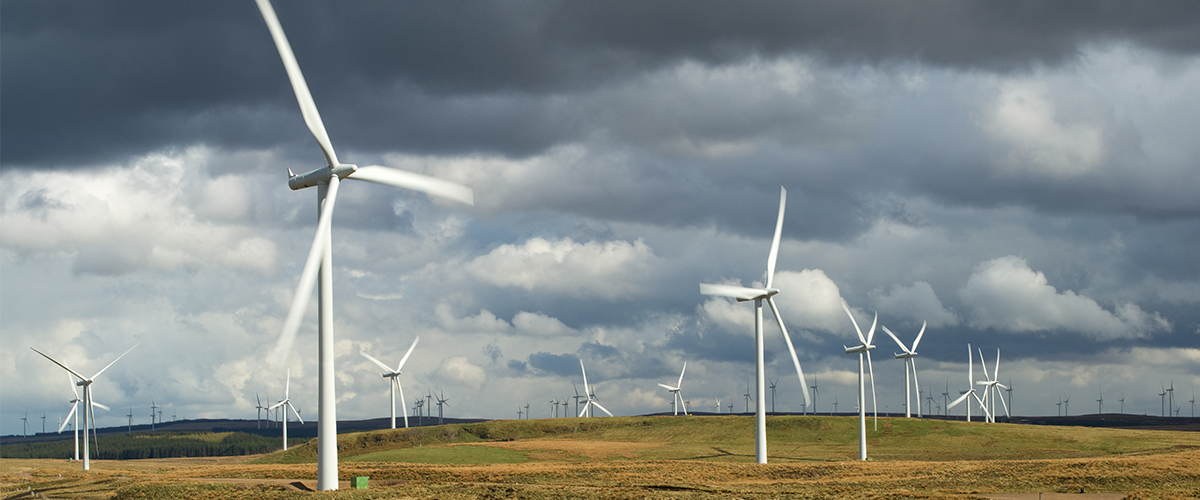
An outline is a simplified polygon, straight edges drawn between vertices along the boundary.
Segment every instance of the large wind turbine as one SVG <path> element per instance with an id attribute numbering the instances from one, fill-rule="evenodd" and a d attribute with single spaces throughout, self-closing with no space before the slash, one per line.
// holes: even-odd
<path id="1" fill-rule="evenodd" d="M 285 452 L 287 449 L 287 421 L 288 423 L 287 410 L 291 409 L 303 426 L 304 422 L 299 413 L 290 402 L 290 370 L 288 370 L 285 385 L 285 397 L 275 404 L 268 408 L 268 410 L 282 408 L 283 412 L 282 427 L 283 449 Z"/>
<path id="2" fill-rule="evenodd" d="M 730 285 L 700 284 L 701 294 L 735 298 L 739 302 L 753 300 L 755 305 L 756 386 L 756 463 L 767 463 L 765 413 L 766 415 L 766 384 L 765 375 L 762 301 L 766 300 L 785 339 L 802 387 L 808 387 L 793 345 L 772 297 L 781 291 L 772 287 L 784 218 L 786 202 L 786 189 L 781 186 L 781 194 L 777 222 L 767 263 L 765 288 L 748 288 Z M 812 404 L 807 391 L 803 391 L 806 405 Z"/>
<path id="3" fill-rule="evenodd" d="M 675 386 L 670 386 L 660 383 L 658 385 L 668 390 L 673 395 L 675 404 L 672 405 L 675 409 L 674 415 L 677 416 L 679 407 L 682 402 L 682 397 L 680 393 L 683 377 L 686 370 L 686 360 L 685 362 L 678 381 Z M 684 407 L 685 416 L 688 415 L 686 407 Z"/>
<path id="4" fill-rule="evenodd" d="M 597 402 L 594 392 L 591 390 L 586 378 L 586 371 L 582 359 L 580 359 L 581 368 L 587 400 L 582 411 L 577 417 L 581 417 L 588 412 L 589 408 L 593 406 L 600 409 L 606 413 L 611 417 L 615 416 Z"/>
<path id="5" fill-rule="evenodd" d="M 877 313 L 868 334 L 864 337 L 846 301 L 842 299 L 842 307 L 851 319 L 861 343 L 859 346 L 851 347 L 844 346 L 845 352 L 849 354 L 857 353 L 859 358 L 858 397 L 858 405 L 860 421 L 859 438 L 859 460 L 867 460 L 866 447 L 865 408 L 865 391 L 863 359 L 865 354 L 867 367 L 870 371 L 873 403 L 872 407 L 875 414 L 876 430 L 877 428 L 877 408 L 873 378 L 873 368 L 869 352 L 877 346 L 872 345 L 873 337 L 877 323 Z"/>
<path id="6" fill-rule="evenodd" d="M 139 344 L 136 344 L 119 356 L 90 378 L 84 376 L 73 370 L 66 365 L 45 354 L 31 347 L 31 349 L 67 371 L 79 380 L 74 384 L 83 387 L 84 419 L 85 432 L 84 447 L 83 470 L 90 470 L 90 459 L 89 440 L 87 439 L 86 432 L 89 420 L 94 427 L 94 413 L 90 407 L 94 406 L 109 410 L 109 408 L 92 401 L 91 386 L 100 375 Z"/>
<path id="7" fill-rule="evenodd" d="M 918 418 L 922 418 L 919 383 L 915 366 L 915 358 L 917 355 L 917 347 L 922 338 L 927 326 L 927 322 L 923 322 L 922 328 L 914 341 L 913 347 L 910 349 L 903 344 L 894 333 L 889 330 L 886 326 L 882 326 L 882 330 L 893 339 L 896 343 L 904 352 L 900 354 L 895 354 L 895 359 L 903 359 L 905 362 L 905 398 L 906 418 L 911 418 L 911 397 L 909 379 L 910 371 L 912 378 L 912 385 L 917 391 L 918 395 L 917 402 Z"/>
<path id="8" fill-rule="evenodd" d="M 981 381 L 976 381 L 976 384 L 985 386 L 983 400 L 988 416 L 987 420 L 992 423 L 995 423 L 996 414 L 994 402 L 999 397 L 1006 412 L 1006 417 L 1012 418 L 1009 413 L 1007 404 L 1002 397 L 997 395 L 996 386 L 1007 389 L 1005 385 L 998 382 L 998 374 L 1000 355 L 1000 350 L 998 347 L 996 362 L 993 375 L 989 376 L 987 370 L 985 361 L 981 349 L 978 349 L 983 369 L 985 380 Z"/>
<path id="9" fill-rule="evenodd" d="M 390 379 L 389 386 L 389 392 L 391 404 L 391 428 L 396 429 L 396 409 L 395 402 L 396 392 L 399 392 L 401 402 L 401 406 L 404 410 L 404 426 L 408 429 L 407 410 L 403 394 L 403 389 L 397 377 L 402 374 L 401 369 L 413 351 L 419 340 L 419 336 L 414 339 L 409 349 L 400 361 L 398 365 L 394 370 L 364 351 L 360 350 L 360 354 L 380 367 L 384 370 L 383 377 Z"/>
<path id="10" fill-rule="evenodd" d="M 337 157 L 294 54 L 269 0 L 256 0 L 280 55 L 306 124 L 323 152 L 328 165 L 298 176 L 289 171 L 288 186 L 295 190 L 316 186 L 319 215 L 317 230 L 276 348 L 272 357 L 278 366 L 289 353 L 314 287 L 319 280 L 318 304 L 319 362 L 318 458 L 318 490 L 334 490 L 338 489 L 336 427 L 336 405 L 334 371 L 331 222 L 339 184 L 342 179 L 354 179 L 414 190 L 467 204 L 473 206 L 473 191 L 465 186 L 431 177 L 381 166 L 360 167 L 341 163 Z"/>
<path id="11" fill-rule="evenodd" d="M 965 400 L 969 397 L 974 397 L 985 413 L 990 418 L 986 405 L 977 394 L 973 386 L 975 382 L 973 379 L 973 355 L 970 344 L 968 344 L 968 359 L 969 363 L 968 382 L 968 390 L 953 402 L 946 407 L 947 411 Z M 970 423 L 971 414 L 969 401 L 966 408 L 966 421 Z"/>

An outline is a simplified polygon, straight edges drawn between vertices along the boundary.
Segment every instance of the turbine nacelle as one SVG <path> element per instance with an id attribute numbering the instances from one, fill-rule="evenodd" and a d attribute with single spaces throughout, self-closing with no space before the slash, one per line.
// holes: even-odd
<path id="1" fill-rule="evenodd" d="M 852 348 L 844 346 L 845 352 L 849 354 L 852 353 L 861 353 L 876 349 L 876 345 L 862 345 Z"/>
<path id="2" fill-rule="evenodd" d="M 333 167 L 325 167 L 319 168 L 304 174 L 296 175 L 289 170 L 289 177 L 288 184 L 291 189 L 297 190 L 315 186 L 323 182 L 328 182 L 333 175 L 337 175 L 338 179 L 344 179 L 358 170 L 358 166 L 353 164 L 340 164 Z"/>

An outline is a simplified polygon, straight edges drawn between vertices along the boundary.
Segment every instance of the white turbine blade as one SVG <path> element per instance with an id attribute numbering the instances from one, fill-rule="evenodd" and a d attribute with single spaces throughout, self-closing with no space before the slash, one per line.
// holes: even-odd
<path id="1" fill-rule="evenodd" d="M 586 377 L 586 371 L 582 359 L 580 359 L 581 369 L 582 374 L 585 388 L 585 394 L 588 394 L 590 400 L 590 393 L 589 388 Z"/>
<path id="2" fill-rule="evenodd" d="M 729 297 L 744 300 L 752 300 L 758 297 L 765 295 L 765 290 L 761 289 L 753 289 L 739 286 L 710 284 L 700 284 L 700 293 L 706 295 L 712 295 Z"/>
<path id="3" fill-rule="evenodd" d="M 257 0 L 258 6 L 266 22 L 284 65 L 306 124 L 321 148 L 331 168 L 339 164 L 335 153 L 320 116 L 286 36 L 269 0 Z"/>
<path id="4" fill-rule="evenodd" d="M 868 344 L 867 339 L 863 335 L 860 328 L 849 307 L 847 302 L 843 298 L 842 302 L 842 306 L 844 310 L 850 318 L 856 330 L 857 335 L 864 346 Z"/>
<path id="5" fill-rule="evenodd" d="M 980 403 L 981 409 L 985 414 L 985 415 L 989 420 L 991 417 L 991 415 L 987 408 L 986 403 L 977 395 L 972 391 L 970 394 L 975 397 L 976 401 Z M 986 398 L 986 391 L 985 396 Z"/>
<path id="6" fill-rule="evenodd" d="M 658 385 L 664 388 L 670 390 L 668 391 L 673 391 L 677 390 L 677 388 L 660 383 Z"/>
<path id="7" fill-rule="evenodd" d="M 686 370 L 686 360 L 681 371 L 681 374 L 677 383 L 677 388 L 681 388 L 682 384 L 682 380 L 685 372 Z"/>
<path id="8" fill-rule="evenodd" d="M 102 409 L 106 411 L 110 411 L 112 410 L 108 407 L 102 404 L 92 401 L 91 404 L 93 407 L 97 407 Z"/>
<path id="9" fill-rule="evenodd" d="M 894 340 L 897 345 L 901 348 L 903 352 L 911 354 L 911 351 L 900 341 L 896 335 L 892 332 L 883 324 L 881 327 L 885 334 L 886 334 Z"/>
<path id="10" fill-rule="evenodd" d="M 286 404 L 287 408 L 291 409 L 294 415 L 296 415 L 297 419 L 299 420 L 301 424 L 305 424 L 299 413 L 290 403 L 290 401 L 289 400 Z"/>
<path id="11" fill-rule="evenodd" d="M 593 404 L 594 403 L 590 400 L 584 405 L 583 409 L 579 414 L 577 418 L 581 418 L 582 417 L 587 413 L 589 405 Z"/>
<path id="12" fill-rule="evenodd" d="M 973 376 L 973 356 L 971 350 L 970 344 L 968 344 L 968 351 L 969 369 L 968 384 L 970 390 L 970 385 L 974 383 Z"/>
<path id="13" fill-rule="evenodd" d="M 597 402 L 593 401 L 592 400 L 591 404 L 600 409 L 606 413 L 611 417 L 615 416 L 614 415 Z"/>
<path id="14" fill-rule="evenodd" d="M 876 310 L 872 325 L 866 337 L 866 342 L 868 345 L 872 344 L 877 324 L 878 324 L 878 313 Z"/>
<path id="15" fill-rule="evenodd" d="M 60 426 L 57 432 L 61 433 L 64 428 L 69 424 L 71 419 L 74 415 L 76 411 L 78 405 L 76 403 L 72 408 L 72 409 L 69 413 L 66 418 Z"/>
<path id="16" fill-rule="evenodd" d="M 915 352 L 925 332 L 927 324 L 927 321 L 923 321 L 922 327 L 919 333 L 914 342 L 912 349 L 913 352 Z"/>
<path id="17" fill-rule="evenodd" d="M 279 402 L 267 408 L 269 410 L 273 410 L 283 405 L 289 401 L 285 399 L 285 400 Z"/>
<path id="18" fill-rule="evenodd" d="M 81 375 L 77 372 L 68 367 L 64 364 L 47 355 L 36 349 L 30 347 L 31 350 L 38 353 L 69 372 L 81 380 L 88 380 Z M 78 398 L 78 393 L 76 393 L 76 397 Z"/>
<path id="19" fill-rule="evenodd" d="M 991 380 L 986 367 L 986 363 L 982 353 L 981 349 L 978 349 L 979 354 L 981 359 L 981 364 L 984 375 L 986 380 L 990 382 Z"/>
<path id="20" fill-rule="evenodd" d="M 777 260 L 777 255 L 780 244 L 781 234 L 784 218 L 786 202 L 786 189 L 781 186 L 781 193 L 779 209 L 776 226 L 768 259 L 768 263 L 766 283 L 766 288 L 771 288 Z"/>
<path id="21" fill-rule="evenodd" d="M 419 341 L 419 336 L 414 339 L 414 340 L 409 349 L 400 361 L 395 371 L 400 372 L 403 366 L 415 348 L 415 347 Z"/>
<path id="22" fill-rule="evenodd" d="M 290 400 L 290 368 L 287 372 L 287 375 L 285 383 L 285 400 Z"/>
<path id="23" fill-rule="evenodd" d="M 325 243 L 329 237 L 332 215 L 336 200 L 339 182 L 336 176 L 331 176 L 329 186 L 319 219 L 316 233 L 295 294 L 274 352 L 271 357 L 271 362 L 276 366 L 282 366 L 290 352 L 298 329 L 313 291 L 324 255 Z"/>
<path id="24" fill-rule="evenodd" d="M 874 384 L 873 369 L 872 361 L 871 360 L 870 351 L 867 351 L 866 353 L 870 375 L 871 384 L 872 392 L 872 410 L 874 414 L 876 429 L 877 431 L 877 405 L 876 392 Z"/>
<path id="25" fill-rule="evenodd" d="M 420 174 L 377 165 L 360 167 L 354 172 L 348 175 L 347 178 L 377 183 L 395 187 L 417 191 L 473 206 L 474 202 L 472 189 L 457 183 Z"/>
<path id="26" fill-rule="evenodd" d="M 806 406 L 811 405 L 809 392 L 805 390 L 808 386 L 795 350 L 792 342 L 772 297 L 768 297 L 767 301 L 778 325 L 784 337 L 801 384 Z"/>
<path id="27" fill-rule="evenodd" d="M 1011 417 L 1010 413 L 1009 415 L 1009 410 L 1006 402 L 1002 395 L 998 395 L 997 398 L 1001 401 L 1003 406 L 1005 410 L 1006 417 L 1012 418 Z"/>
<path id="28" fill-rule="evenodd" d="M 360 355 L 371 361 L 377 365 L 385 371 L 385 373 L 391 373 L 394 371 L 382 362 L 366 353 L 365 351 L 360 350 Z"/>
<path id="29" fill-rule="evenodd" d="M 920 395 L 919 382 L 917 378 L 917 371 L 915 367 L 915 358 L 909 358 L 908 360 L 910 364 L 913 376 L 914 386 L 917 391 L 918 398 L 919 400 Z"/>
<path id="30" fill-rule="evenodd" d="M 994 381 L 998 380 L 998 371 L 1000 359 L 1000 350 L 1001 349 L 997 348 L 997 354 L 996 363 L 994 367 L 993 375 L 992 380 Z"/>
<path id="31" fill-rule="evenodd" d="M 403 391 L 402 386 L 399 381 L 397 377 L 392 377 L 392 381 L 398 390 L 400 396 L 401 402 L 401 407 L 403 412 L 405 424 L 406 429 L 408 427 L 407 414 L 407 409 Z"/>
<path id="32" fill-rule="evenodd" d="M 105 371 L 123 357 L 139 345 L 141 344 L 139 342 L 119 356 L 98 372 L 89 380 L 94 380 L 97 378 Z"/>
<path id="33" fill-rule="evenodd" d="M 972 395 L 972 391 L 968 391 L 968 392 L 963 394 L 953 402 L 947 406 L 947 409 L 953 408 L 965 400 Z"/>

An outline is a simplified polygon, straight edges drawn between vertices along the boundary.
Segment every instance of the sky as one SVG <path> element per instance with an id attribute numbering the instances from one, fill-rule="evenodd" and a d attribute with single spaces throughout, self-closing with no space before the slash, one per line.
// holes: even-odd
<path id="1" fill-rule="evenodd" d="M 968 343 L 979 380 L 980 357 L 1011 388 L 1014 413 L 1055 416 L 1068 397 L 1072 414 L 1104 412 L 1162 413 L 1161 388 L 1173 384 L 1176 406 L 1188 417 L 1200 377 L 1200 91 L 1200 6 L 1193 2 L 827 2 L 279 2 L 277 12 L 342 162 L 390 166 L 461 183 L 475 190 L 473 208 L 366 182 L 343 182 L 332 227 L 338 419 L 386 417 L 388 383 L 360 351 L 395 364 L 417 336 L 421 338 L 400 379 L 410 406 L 416 394 L 444 393 L 447 417 L 514 418 L 525 403 L 538 419 L 582 385 L 581 358 L 601 404 L 620 416 L 671 411 L 667 390 L 687 362 L 682 394 L 694 410 L 743 411 L 754 372 L 753 305 L 699 294 L 699 282 L 762 286 L 782 185 L 789 193 L 775 279 L 776 299 L 821 412 L 854 410 L 857 360 L 842 349 L 858 340 L 840 302 L 844 298 L 865 330 L 874 316 L 909 345 L 926 322 L 916 361 L 919 382 L 939 406 L 968 388 Z M 0 11 L 0 434 L 20 433 L 28 410 L 31 430 L 50 429 L 70 410 L 68 376 L 29 348 L 34 347 L 89 375 L 138 344 L 94 384 L 100 426 L 148 423 L 151 399 L 179 418 L 256 418 L 256 397 L 278 401 L 290 369 L 292 402 L 306 415 L 317 414 L 316 296 L 285 365 L 268 364 L 316 228 L 315 190 L 289 190 L 286 171 L 305 172 L 325 166 L 254 2 L 3 1 Z M 804 398 L 787 347 L 767 311 L 766 375 L 777 383 L 775 410 L 800 412 Z M 877 331 L 873 361 L 879 411 L 903 412 L 904 367 L 894 341 Z"/>

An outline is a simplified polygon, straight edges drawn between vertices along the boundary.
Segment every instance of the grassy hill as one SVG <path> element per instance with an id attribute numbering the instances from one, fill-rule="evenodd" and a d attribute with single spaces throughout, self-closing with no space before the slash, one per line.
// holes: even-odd
<path id="1" fill-rule="evenodd" d="M 461 464 L 544 462 L 574 462 L 592 460 L 690 460 L 720 462 L 753 462 L 754 447 L 754 417 L 629 417 L 576 419 L 507 420 L 406 429 L 374 431 L 339 435 L 339 460 L 349 462 L 359 461 Z M 918 419 L 880 418 L 877 432 L 868 418 L 868 455 L 874 460 L 905 460 L 934 461 L 1063 458 L 1077 458 L 1125 454 L 1153 454 L 1200 448 L 1200 434 L 1146 430 L 975 423 Z M 768 459 L 775 463 L 852 460 L 857 457 L 857 418 L 846 417 L 806 416 L 773 416 L 768 419 Z M 316 461 L 316 439 L 293 448 L 263 457 L 255 463 L 311 463 Z"/>

